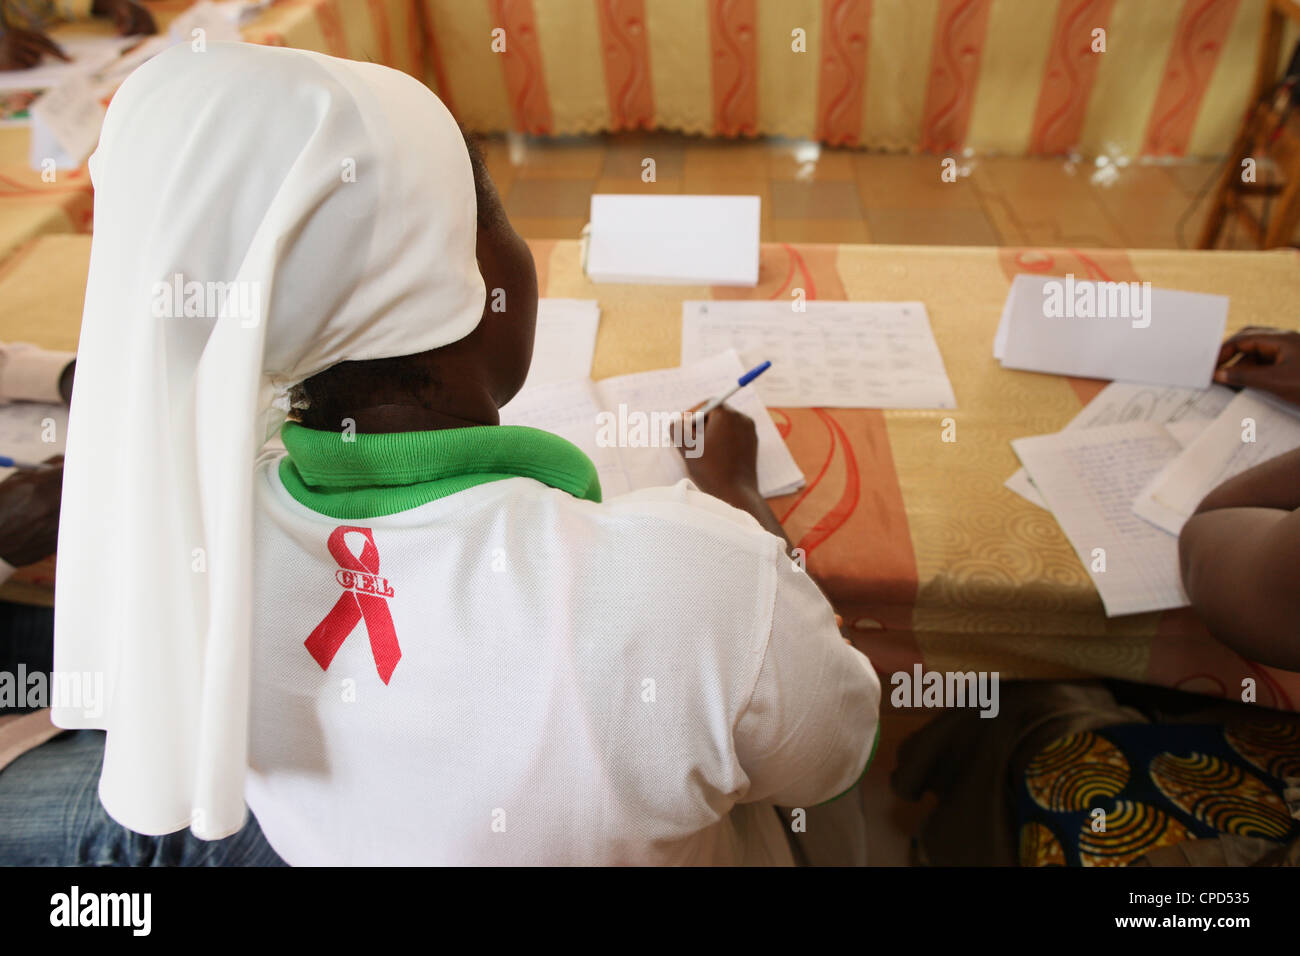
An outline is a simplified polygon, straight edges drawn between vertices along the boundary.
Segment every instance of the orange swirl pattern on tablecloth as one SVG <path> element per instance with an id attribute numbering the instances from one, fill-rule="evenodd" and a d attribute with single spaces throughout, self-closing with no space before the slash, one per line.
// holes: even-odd
<path id="1" fill-rule="evenodd" d="M 1136 801 L 1120 800 L 1105 812 L 1105 832 L 1095 832 L 1088 821 L 1081 825 L 1078 844 L 1081 865 L 1087 867 L 1123 867 L 1143 855 L 1159 847 L 1178 844 L 1191 838 L 1191 834 L 1184 825 L 1155 807 Z"/>
<path id="2" fill-rule="evenodd" d="M 1197 753 L 1184 757 L 1166 752 L 1153 759 L 1148 769 L 1152 782 L 1176 807 L 1201 822 L 1222 832 L 1268 839 L 1280 839 L 1290 831 L 1293 822 L 1284 804 L 1271 789 L 1239 767 L 1213 756 Z"/>
<path id="3" fill-rule="evenodd" d="M 1032 799 L 1044 809 L 1055 812 L 1085 811 L 1101 798 L 1110 798 L 1120 793 L 1128 781 L 1130 770 L 1127 760 L 1116 746 L 1109 741 L 1089 731 L 1058 738 L 1038 753 L 1027 767 L 1025 773 L 1025 784 Z"/>

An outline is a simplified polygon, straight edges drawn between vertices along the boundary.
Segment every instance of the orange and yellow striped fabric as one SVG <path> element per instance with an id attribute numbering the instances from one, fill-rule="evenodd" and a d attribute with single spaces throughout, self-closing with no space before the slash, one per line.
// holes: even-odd
<path id="1" fill-rule="evenodd" d="M 422 5 L 431 83 L 467 127 L 557 135 L 654 127 L 714 135 L 781 135 L 870 148 L 1039 154 L 1206 156 L 1226 152 L 1249 97 L 1267 0 L 416 0 Z"/>

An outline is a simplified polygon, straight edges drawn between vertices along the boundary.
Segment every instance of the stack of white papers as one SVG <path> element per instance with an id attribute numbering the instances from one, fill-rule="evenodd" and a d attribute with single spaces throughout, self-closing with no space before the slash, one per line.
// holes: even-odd
<path id="1" fill-rule="evenodd" d="M 1051 510 L 1097 587 L 1109 616 L 1158 610 L 1185 605 L 1177 557 L 1177 536 L 1204 497 L 1221 483 L 1253 466 L 1300 447 L 1300 410 L 1269 396 L 1248 391 L 1237 394 L 1218 386 L 1203 391 L 1116 384 L 1109 386 L 1060 433 L 1014 440 L 1011 444 L 1025 467 L 1007 482 L 1008 487 Z"/>
<path id="2" fill-rule="evenodd" d="M 1014 278 L 995 338 L 993 353 L 1008 368 L 1131 382 L 1201 388 L 1209 387 L 1228 316 L 1227 297 L 1151 288 L 1147 283 L 1108 283 L 1021 274 Z"/>
<path id="3" fill-rule="evenodd" d="M 686 409 L 730 389 L 744 370 L 735 351 L 728 351 L 688 366 L 626 375 L 597 381 L 571 380 L 531 386 L 501 411 L 501 424 L 523 425 L 544 429 L 569 440 L 589 456 L 597 468 L 605 498 L 641 488 L 670 485 L 687 476 L 681 452 L 671 444 L 668 424 Z M 754 419 L 758 438 L 758 478 L 760 493 L 769 497 L 795 491 L 805 480 L 756 392 L 750 387 L 742 389 L 727 404 Z"/>
<path id="4" fill-rule="evenodd" d="M 1107 617 L 1179 607 L 1188 603 L 1181 584 L 1177 538 L 1145 522 L 1133 513 L 1133 504 L 1139 493 L 1180 452 L 1180 446 L 1163 426 L 1147 421 L 1093 428 L 1078 428 L 1054 434 L 1013 440 L 1012 446 L 1060 525 L 1101 596 Z"/>
<path id="5" fill-rule="evenodd" d="M 735 349 L 747 369 L 769 359 L 773 366 L 752 384 L 768 407 L 956 408 L 956 399 L 922 302 L 805 302 L 805 311 L 794 311 L 790 302 L 771 301 L 688 301 L 683 304 L 682 360 L 685 364 L 726 349 Z"/>
<path id="6" fill-rule="evenodd" d="M 1205 496 L 1217 486 L 1256 465 L 1300 447 L 1300 410 L 1261 393 L 1243 390 L 1224 408 L 1221 414 L 1145 487 L 1134 504 L 1135 513 L 1172 535 L 1177 535 Z"/>
<path id="7" fill-rule="evenodd" d="M 1163 425 L 1180 446 L 1187 446 L 1218 416 L 1233 398 L 1233 390 L 1217 385 L 1204 389 L 1112 383 L 1107 386 L 1065 426 L 1065 431 L 1133 422 L 1148 422 Z M 1039 506 L 1048 507 L 1022 467 L 1005 482 L 1006 487 Z"/>
<path id="8" fill-rule="evenodd" d="M 601 283 L 687 284 L 753 287 L 757 284 L 759 255 L 760 197 L 685 195 L 656 196 L 597 194 L 592 196 L 586 270 L 591 281 Z"/>

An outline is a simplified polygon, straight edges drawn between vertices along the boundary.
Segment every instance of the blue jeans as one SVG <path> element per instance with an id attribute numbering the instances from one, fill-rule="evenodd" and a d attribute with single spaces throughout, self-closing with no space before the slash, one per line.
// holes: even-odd
<path id="1" fill-rule="evenodd" d="M 102 765 L 105 733 L 87 730 L 62 733 L 0 769 L 0 865 L 59 866 L 285 866 L 266 841 L 252 816 L 238 833 L 221 841 L 203 841 L 184 831 L 159 837 L 136 834 L 110 818 L 100 803 L 97 789 Z M 52 666 L 53 610 L 0 602 L 0 671 L 14 672 L 20 664 L 31 671 L 50 671 Z"/>
<path id="2" fill-rule="evenodd" d="M 105 733 L 97 730 L 67 731 L 23 755 L 0 771 L 0 865 L 33 866 L 286 866 L 266 841 L 253 816 L 238 833 L 219 841 L 202 841 L 186 830 L 162 836 L 145 836 L 129 830 L 110 818 L 100 802 L 97 790 L 103 759 Z"/>

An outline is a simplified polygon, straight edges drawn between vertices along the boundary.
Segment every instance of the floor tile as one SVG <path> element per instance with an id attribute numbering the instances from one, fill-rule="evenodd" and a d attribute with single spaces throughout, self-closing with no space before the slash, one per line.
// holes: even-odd
<path id="1" fill-rule="evenodd" d="M 770 185 L 770 210 L 772 219 L 862 219 L 862 207 L 856 183 L 835 181 L 825 182 L 798 182 L 772 181 Z"/>

